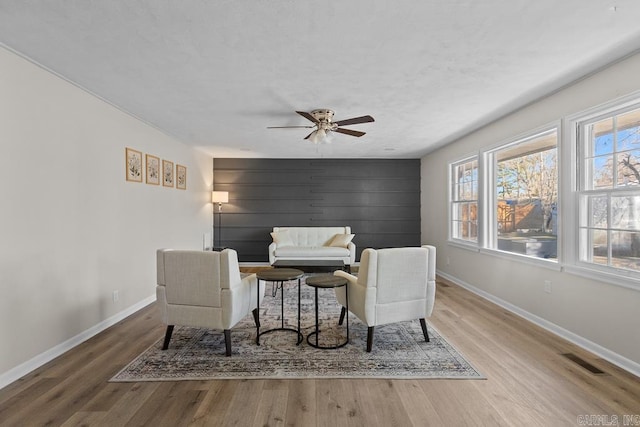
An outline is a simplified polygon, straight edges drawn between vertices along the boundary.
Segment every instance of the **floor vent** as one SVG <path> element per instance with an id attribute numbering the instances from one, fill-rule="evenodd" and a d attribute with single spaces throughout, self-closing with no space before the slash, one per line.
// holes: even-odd
<path id="1" fill-rule="evenodd" d="M 592 373 L 592 374 L 599 375 L 605 374 L 605 372 L 596 367 L 578 356 L 572 353 L 564 353 L 562 355 Z"/>

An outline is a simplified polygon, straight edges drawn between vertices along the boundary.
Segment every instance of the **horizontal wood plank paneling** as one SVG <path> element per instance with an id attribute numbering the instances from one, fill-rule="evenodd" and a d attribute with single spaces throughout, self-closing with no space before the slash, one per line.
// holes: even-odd
<path id="1" fill-rule="evenodd" d="M 224 205 L 221 217 L 215 219 L 221 223 L 220 246 L 236 248 L 241 262 L 268 262 L 267 248 L 272 239 L 269 234 L 274 226 L 351 226 L 358 251 L 358 260 L 363 249 L 406 246 L 419 246 L 420 240 L 420 159 L 214 159 L 214 190 L 229 192 L 229 203 Z"/>

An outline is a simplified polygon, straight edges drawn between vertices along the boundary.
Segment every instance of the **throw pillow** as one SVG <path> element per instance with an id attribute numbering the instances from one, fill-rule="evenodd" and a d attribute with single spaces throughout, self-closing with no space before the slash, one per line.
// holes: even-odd
<path id="1" fill-rule="evenodd" d="M 290 246 L 294 246 L 294 244 L 288 231 L 282 231 L 280 232 L 272 232 L 270 233 L 272 237 L 274 242 L 276 243 L 277 247 Z"/>
<path id="2" fill-rule="evenodd" d="M 353 234 L 336 234 L 331 241 L 329 245 L 329 246 L 334 247 L 342 247 L 347 248 L 349 243 L 351 242 L 355 235 Z"/>

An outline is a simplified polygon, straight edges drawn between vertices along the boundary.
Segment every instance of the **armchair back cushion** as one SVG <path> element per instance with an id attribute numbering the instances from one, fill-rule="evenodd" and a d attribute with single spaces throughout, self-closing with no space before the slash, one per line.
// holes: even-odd
<path id="1" fill-rule="evenodd" d="M 212 256 L 211 252 L 199 251 L 170 251 L 161 256 L 158 263 L 159 268 L 164 264 L 164 284 L 166 291 L 166 297 L 169 304 L 196 306 L 221 306 L 221 293 L 223 285 L 220 275 L 220 256 Z"/>

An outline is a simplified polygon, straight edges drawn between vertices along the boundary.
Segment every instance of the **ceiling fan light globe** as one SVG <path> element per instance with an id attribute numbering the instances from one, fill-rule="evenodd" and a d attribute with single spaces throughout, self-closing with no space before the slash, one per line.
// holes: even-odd
<path id="1" fill-rule="evenodd" d="M 312 132 L 308 139 L 311 142 L 314 144 L 318 144 L 319 140 L 320 142 L 320 138 L 318 135 L 318 131 L 313 131 L 315 132 Z"/>
<path id="2" fill-rule="evenodd" d="M 328 130 L 325 134 L 325 138 L 321 141 L 321 143 L 326 144 L 331 144 L 333 141 L 333 133 L 329 131 Z"/>

